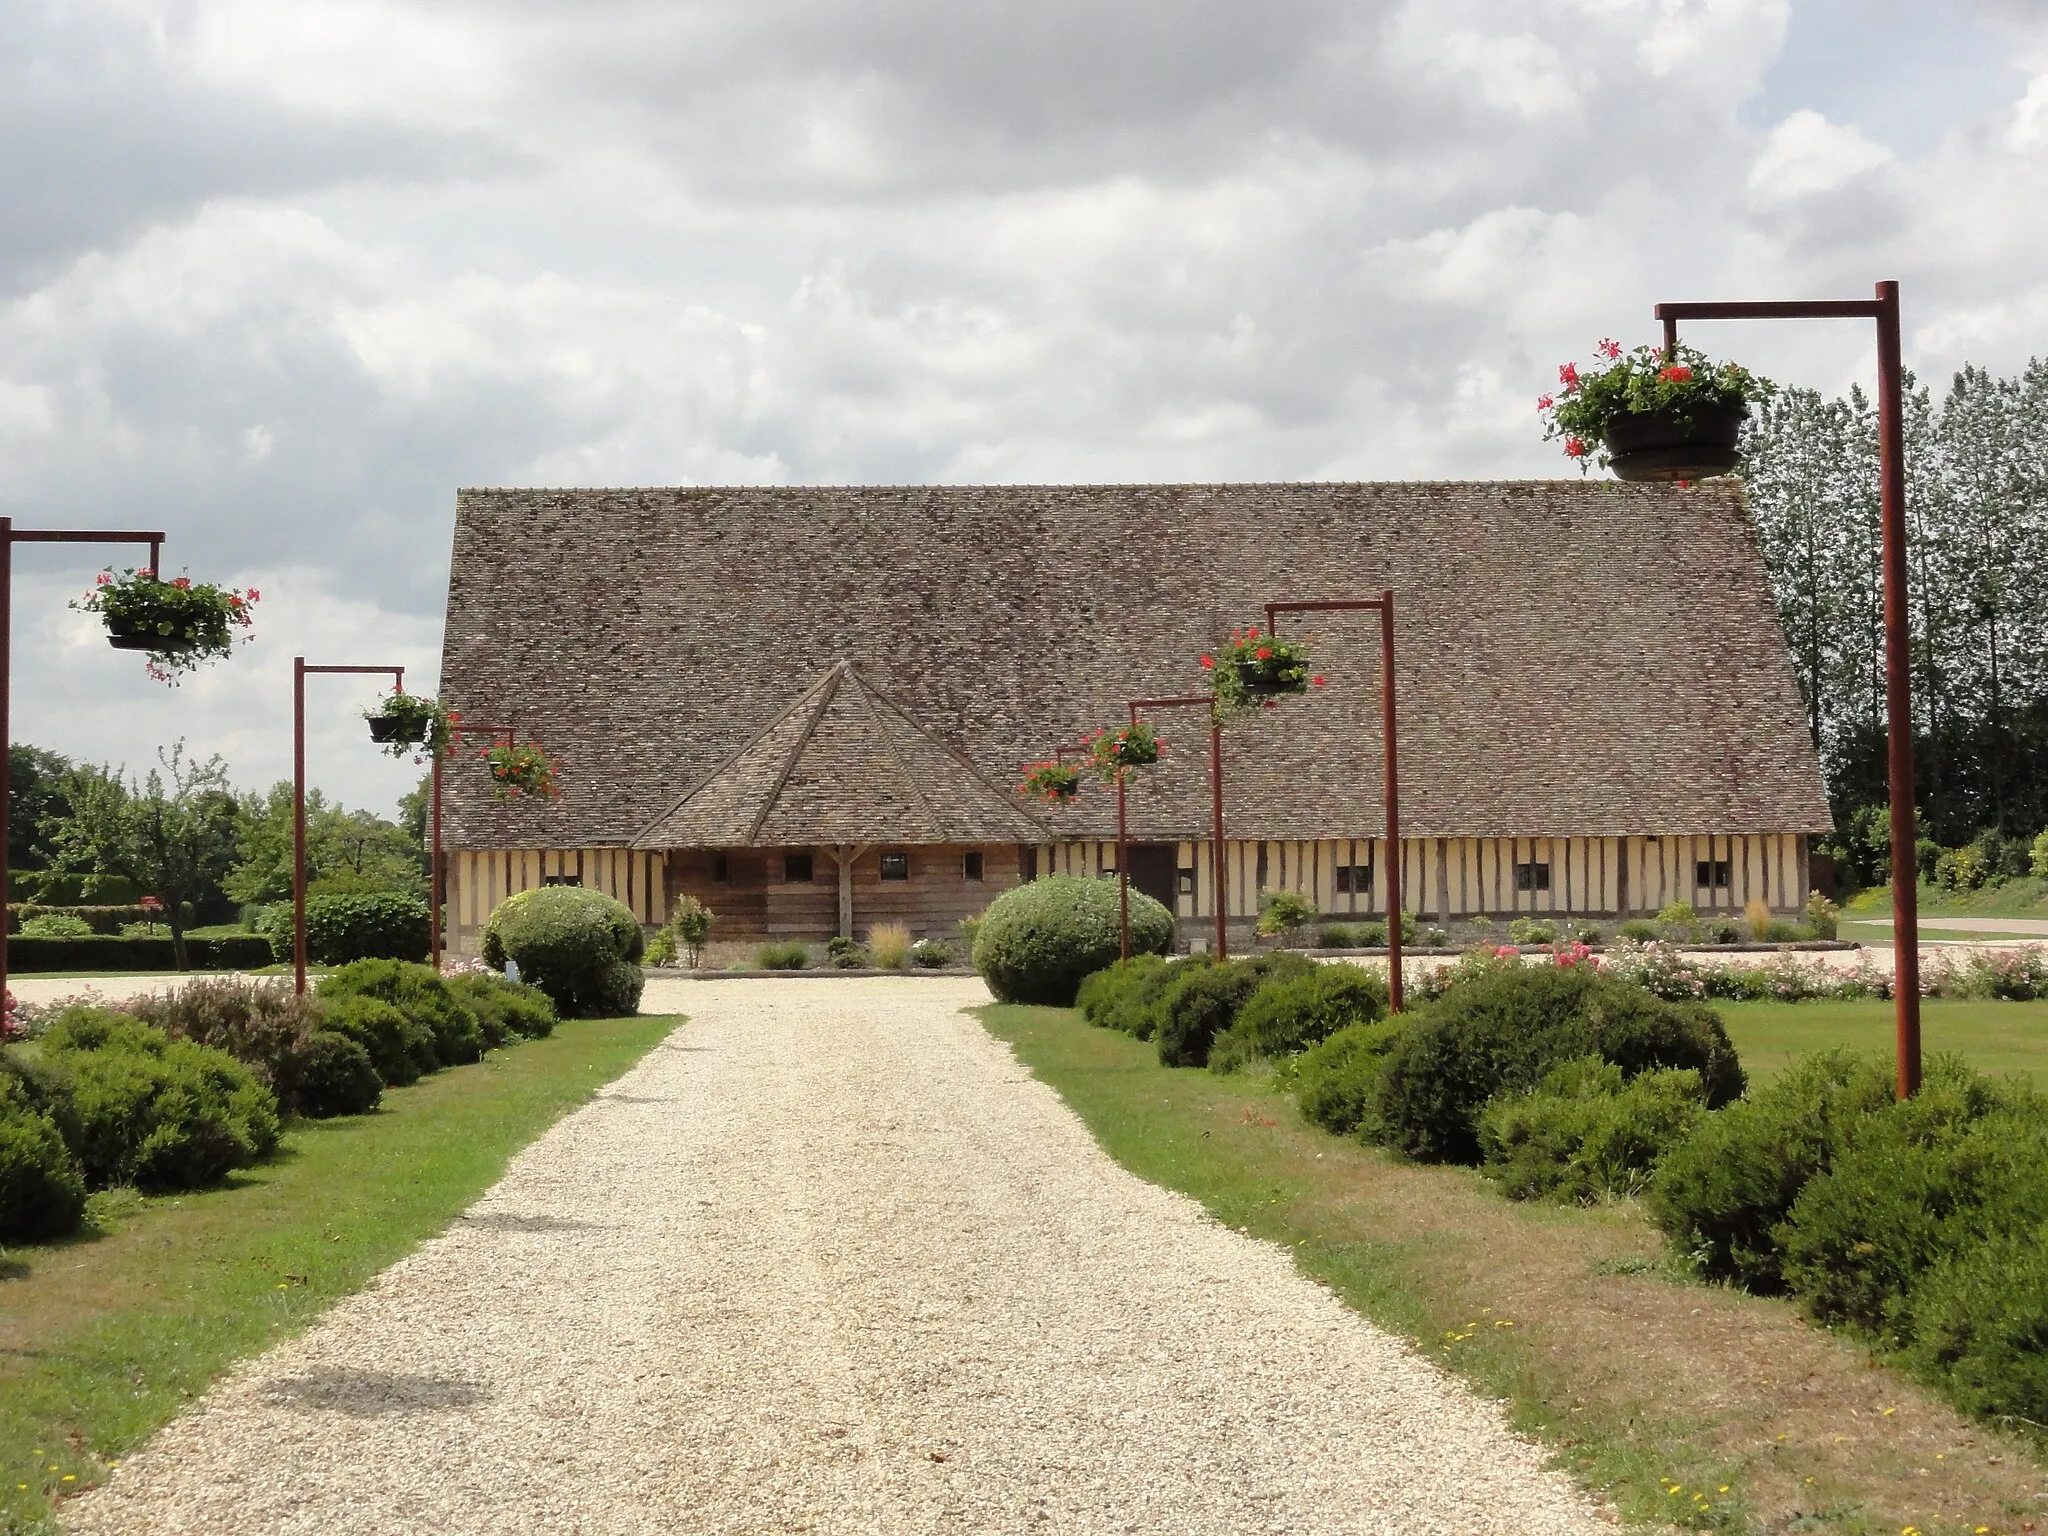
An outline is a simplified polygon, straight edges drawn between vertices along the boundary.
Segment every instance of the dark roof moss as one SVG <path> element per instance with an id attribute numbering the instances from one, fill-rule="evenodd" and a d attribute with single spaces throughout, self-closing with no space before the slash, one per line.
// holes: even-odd
<path id="1" fill-rule="evenodd" d="M 557 803 L 496 803 L 477 774 L 450 774 L 448 840 L 452 846 L 589 846 L 642 841 L 663 817 L 736 790 L 715 780 L 843 661 L 902 724 L 867 727 L 870 739 L 919 739 L 965 760 L 987 786 L 1013 785 L 1018 765 L 1123 717 L 1126 699 L 1205 687 L 1197 657 L 1272 601 L 1396 594 L 1403 831 L 1410 836 L 1540 836 L 1824 831 L 1830 820 L 1764 570 L 1736 481 L 1683 489 L 1596 482 L 471 490 L 459 494 L 443 664 L 443 693 L 470 718 L 511 718 L 558 757 L 564 793 Z M 1226 730 L 1227 831 L 1235 838 L 1367 837 L 1382 830 L 1376 619 L 1358 613 L 1296 620 L 1330 686 Z M 1197 710 L 1160 719 L 1170 752 L 1130 797 L 1134 836 L 1201 837 L 1207 828 L 1206 732 Z M 757 833 L 797 844 L 836 840 L 863 785 L 857 773 L 833 771 Z M 1070 807 L 1036 815 L 1059 836 L 1111 836 L 1113 800 L 1089 789 Z M 908 801 L 896 839 L 917 841 Z"/>

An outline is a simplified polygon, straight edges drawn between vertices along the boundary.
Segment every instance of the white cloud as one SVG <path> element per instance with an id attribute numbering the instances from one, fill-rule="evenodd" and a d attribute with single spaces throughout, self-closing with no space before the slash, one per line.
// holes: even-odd
<path id="1" fill-rule="evenodd" d="M 1748 187 L 1769 202 L 1785 201 L 1832 190 L 1858 175 L 1892 161 L 1891 151 L 1869 140 L 1855 126 L 1832 124 L 1816 111 L 1799 110 L 1777 124 L 1748 174 Z"/>

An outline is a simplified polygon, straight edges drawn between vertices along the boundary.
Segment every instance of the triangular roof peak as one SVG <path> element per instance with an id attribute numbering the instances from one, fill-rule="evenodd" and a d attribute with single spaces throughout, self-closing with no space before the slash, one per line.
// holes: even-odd
<path id="1" fill-rule="evenodd" d="M 986 778 L 967 758 L 920 724 L 848 660 L 841 659 L 818 676 L 787 709 L 633 840 L 641 848 L 799 846 L 885 842 L 910 845 L 1045 841 L 1049 833 L 1016 800 Z"/>

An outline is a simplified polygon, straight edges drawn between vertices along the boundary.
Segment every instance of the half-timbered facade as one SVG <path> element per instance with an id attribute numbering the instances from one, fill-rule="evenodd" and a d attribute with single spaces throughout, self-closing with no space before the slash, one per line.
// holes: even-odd
<path id="1" fill-rule="evenodd" d="M 1685 900 L 1701 910 L 1798 909 L 1809 887 L 1806 840 L 1830 819 L 1750 521 L 1732 480 L 1688 490 L 1591 482 L 1182 486 L 781 488 L 464 492 L 459 496 L 442 691 L 469 718 L 510 719 L 557 758 L 564 792 L 555 803 L 495 802 L 480 774 L 449 778 L 450 928 L 460 947 L 504 895 L 553 880 L 600 886 L 655 924 L 684 891 L 714 908 L 720 939 L 820 938 L 888 922 L 942 934 L 1011 884 L 1044 872 L 1114 873 L 1114 796 L 1094 788 L 1055 808 L 1016 795 L 1017 766 L 1126 717 L 1126 700 L 1203 689 L 1200 655 L 1272 601 L 1395 594 L 1404 904 L 1439 921 L 1533 913 L 1626 917 Z M 1226 910 L 1248 922 L 1264 889 L 1296 888 L 1332 916 L 1385 913 L 1377 621 L 1325 613 L 1299 625 L 1329 686 L 1225 728 Z M 1201 932 L 1217 900 L 1208 845 L 1207 731 L 1196 710 L 1157 719 L 1169 751 L 1129 794 L 1131 877 Z"/>

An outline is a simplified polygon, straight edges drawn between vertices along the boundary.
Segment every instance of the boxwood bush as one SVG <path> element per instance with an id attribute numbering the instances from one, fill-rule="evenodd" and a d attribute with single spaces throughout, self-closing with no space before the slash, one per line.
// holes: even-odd
<path id="1" fill-rule="evenodd" d="M 1376 1143 L 1384 1138 L 1376 1107 L 1387 1057 L 1406 1031 L 1409 1020 L 1400 1016 L 1347 1026 L 1305 1052 L 1292 1066 L 1291 1081 L 1297 1103 L 1306 1119 L 1334 1133 Z"/>
<path id="2" fill-rule="evenodd" d="M 1910 1368 L 1966 1411 L 1990 1418 L 2016 1418 L 2037 1426 L 2048 1421 L 2048 1293 L 2048 1231 L 2003 1235 L 1950 1257 L 1932 1269 L 1914 1290 L 1911 1312 L 1913 1337 L 1905 1358 Z"/>
<path id="3" fill-rule="evenodd" d="M 1276 1059 L 1296 1054 L 1349 1026 L 1373 1023 L 1387 1014 L 1388 996 L 1384 980 L 1354 964 L 1318 965 L 1311 972 L 1273 981 L 1257 989 L 1216 1041 L 1208 1060 L 1213 1071 L 1230 1072 L 1255 1059 Z"/>
<path id="4" fill-rule="evenodd" d="M 645 979 L 639 965 L 644 949 L 644 933 L 626 905 L 595 890 L 555 885 L 518 893 L 496 907 L 483 927 L 483 959 L 500 971 L 509 959 L 517 964 L 521 980 L 547 993 L 561 1017 L 603 1017 L 636 1014 Z"/>
<path id="5" fill-rule="evenodd" d="M 1150 1007 L 1173 978 L 1168 960 L 1161 955 L 1149 953 L 1118 961 L 1085 977 L 1077 991 L 1076 1006 L 1089 1024 L 1126 1033 L 1142 1039 L 1150 1039 L 1154 1026 Z M 1204 956 L 1173 963 L 1174 967 L 1208 959 Z"/>
<path id="6" fill-rule="evenodd" d="M 309 897 L 306 903 L 307 953 L 312 964 L 339 965 L 362 959 L 386 959 L 417 962 L 427 960 L 431 942 L 431 915 L 423 900 L 397 892 L 367 892 Z M 294 934 L 292 909 L 287 905 L 264 916 L 264 932 L 276 960 L 283 962 L 293 959 Z"/>
<path id="7" fill-rule="evenodd" d="M 1240 1011 L 1262 987 L 1287 979 L 1308 976 L 1318 969 L 1315 962 L 1293 951 L 1270 951 L 1252 958 L 1219 961 L 1208 965 L 1179 966 L 1153 1006 L 1155 1039 L 1161 1063 L 1170 1066 L 1206 1066 L 1215 1041 L 1231 1028 Z"/>
<path id="8" fill-rule="evenodd" d="M 323 996 L 323 1029 L 353 1040 L 361 1046 L 386 1087 L 408 1086 L 440 1067 L 431 1028 L 408 1017 L 401 1009 L 374 996 Z"/>
<path id="9" fill-rule="evenodd" d="M 89 1189 L 130 1183 L 147 1190 L 187 1189 L 215 1182 L 229 1170 L 255 1162 L 273 1149 L 279 1132 L 276 1100 L 248 1069 L 222 1051 L 175 1039 L 131 1016 L 91 1007 L 77 1007 L 60 1014 L 43 1037 L 42 1052 L 54 1071 L 55 1120 L 78 1157 Z"/>
<path id="10" fill-rule="evenodd" d="M 324 1003 L 351 998 L 369 998 L 389 1004 L 429 1033 L 435 1066 L 451 1066 L 479 1060 L 485 1045 L 478 1017 L 458 999 L 446 980 L 428 966 L 385 959 L 364 959 L 345 965 L 321 980 L 317 993 Z M 379 1060 L 378 1052 L 372 1050 L 372 1060 Z"/>
<path id="11" fill-rule="evenodd" d="M 552 1000 L 537 987 L 511 982 L 501 976 L 470 973 L 447 978 L 454 995 L 477 1016 L 488 1045 L 494 1048 L 513 1038 L 544 1038 L 552 1032 L 559 1018 Z"/>
<path id="12" fill-rule="evenodd" d="M 378 1106 L 384 1086 L 383 1079 L 363 1045 L 341 1033 L 323 1030 L 312 1037 L 300 1063 L 294 1092 L 297 1112 L 312 1119 L 368 1113 Z"/>
<path id="13" fill-rule="evenodd" d="M 1688 1069 L 1651 1069 L 1628 1079 L 1615 1064 L 1591 1055 L 1555 1066 L 1533 1090 L 1493 1098 L 1479 1117 L 1479 1137 L 1486 1173 L 1509 1198 L 1585 1203 L 1639 1193 L 1666 1154 L 1704 1113 L 1699 1072 Z"/>
<path id="14" fill-rule="evenodd" d="M 985 913 L 973 940 L 973 963 L 998 1001 L 1071 1007 L 1083 978 L 1116 962 L 1120 956 L 1119 884 L 1111 880 L 1054 875 L 1018 886 L 998 896 Z M 1174 927 L 1172 915 L 1156 900 L 1133 888 L 1129 893 L 1132 954 L 1165 954 L 1171 949 Z"/>
<path id="15" fill-rule="evenodd" d="M 40 1110 L 17 1079 L 0 1070 L 0 1244 L 38 1242 L 76 1231 L 83 1213 L 86 1193 L 82 1170 L 52 1118 Z"/>
<path id="16" fill-rule="evenodd" d="M 1391 1146 L 1418 1160 L 1475 1163 L 1479 1160 L 1478 1117 L 1490 1098 L 1533 1087 L 1554 1065 L 1591 1054 L 1619 1066 L 1627 1077 L 1654 1068 L 1690 1068 L 1700 1072 L 1703 1097 L 1710 1106 L 1725 1103 L 1742 1092 L 1743 1074 L 1719 1017 L 1702 1005 L 1665 1002 L 1629 983 L 1601 975 L 1588 965 L 1517 966 L 1488 971 L 1458 985 L 1424 1009 L 1390 1055 L 1380 1084 L 1378 1110 Z"/>

